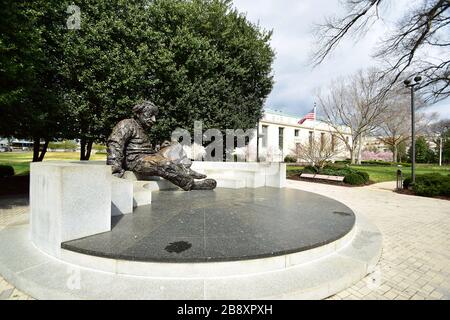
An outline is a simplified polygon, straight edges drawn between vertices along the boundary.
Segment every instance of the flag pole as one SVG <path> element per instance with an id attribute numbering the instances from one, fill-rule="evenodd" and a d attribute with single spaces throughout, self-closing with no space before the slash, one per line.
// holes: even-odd
<path id="1" fill-rule="evenodd" d="M 313 110 L 314 114 L 313 131 L 312 148 L 312 152 L 315 153 L 315 149 L 313 149 L 317 147 L 315 146 L 316 132 L 316 102 L 314 102 L 314 108 Z M 313 160 L 313 166 L 315 166 L 315 162 Z"/>
<path id="2" fill-rule="evenodd" d="M 316 132 L 316 121 L 317 117 L 316 110 L 316 102 L 314 102 L 314 118 L 313 131 L 314 133 L 313 132 L 314 139 L 312 140 L 315 140 Z"/>

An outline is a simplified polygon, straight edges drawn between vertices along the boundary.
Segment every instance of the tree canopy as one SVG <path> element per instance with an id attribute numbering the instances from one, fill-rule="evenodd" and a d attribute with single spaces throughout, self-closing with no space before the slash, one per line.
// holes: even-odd
<path id="1" fill-rule="evenodd" d="M 34 139 L 37 143 L 37 151 L 39 151 L 39 142 L 41 138 L 48 140 L 61 135 L 64 110 L 64 106 L 59 103 L 58 98 L 60 92 L 58 71 L 62 48 L 54 42 L 60 37 L 62 29 L 55 22 L 55 1 L 38 1 L 26 2 L 7 0 L 2 0 L 0 5 L 2 9 L 2 18 L 0 24 L 0 109 L 1 115 L 0 134 L 7 136 L 26 137 Z M 34 160 L 38 160 L 38 153 L 34 152 Z"/>
<path id="2" fill-rule="evenodd" d="M 273 87 L 272 68 L 274 53 L 269 44 L 271 33 L 248 21 L 245 16 L 233 8 L 230 0 L 77 0 L 80 11 L 80 28 L 68 29 L 65 23 L 72 13 L 68 8 L 72 1 L 27 2 L 18 4 L 11 0 L 3 0 L 9 7 L 10 14 L 2 25 L 1 51 L 6 51 L 16 47 L 12 61 L 2 57 L 2 83 L 6 83 L 0 94 L 1 111 L 13 119 L 18 120 L 18 105 L 27 107 L 19 112 L 32 123 L 41 119 L 46 123 L 40 128 L 53 129 L 47 133 L 41 130 L 38 137 L 80 138 L 88 150 L 94 141 L 104 141 L 117 121 L 131 115 L 131 108 L 138 100 L 149 99 L 160 107 L 159 121 L 151 133 L 158 142 L 168 137 L 178 126 L 192 131 L 194 120 L 203 121 L 203 127 L 224 129 L 253 128 L 262 115 L 264 102 Z M 11 122 L 0 129 L 0 134 L 21 137 L 36 137 L 18 124 L 23 120 Z M 26 90 L 13 82 L 26 74 Z M 24 92 L 35 92 L 33 100 L 23 98 Z M 82 151 L 82 158 L 88 158 L 90 153 Z M 21 29 L 20 36 L 11 30 Z"/>

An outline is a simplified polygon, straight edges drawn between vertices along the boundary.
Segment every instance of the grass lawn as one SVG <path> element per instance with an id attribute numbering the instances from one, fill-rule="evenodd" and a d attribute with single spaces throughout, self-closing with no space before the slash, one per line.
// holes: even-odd
<path id="1" fill-rule="evenodd" d="M 27 175 L 29 172 L 29 165 L 32 159 L 32 152 L 5 152 L 0 154 L 0 164 L 9 165 L 13 166 L 16 175 Z M 372 181 L 376 182 L 395 181 L 397 168 L 396 166 L 358 166 L 354 165 L 352 167 L 358 170 L 364 171 L 368 173 Z M 79 152 L 47 152 L 43 161 L 61 160 L 74 161 L 79 161 Z M 417 164 L 416 174 L 420 174 L 438 172 L 444 174 L 450 174 L 450 166 L 446 166 L 440 167 L 436 165 Z M 304 168 L 300 166 L 287 165 L 287 175 L 292 174 L 296 171 L 299 171 Z M 91 160 L 106 160 L 106 154 L 91 154 Z M 411 174 L 411 168 L 402 168 L 404 177 Z"/>
<path id="2" fill-rule="evenodd" d="M 350 167 L 358 170 L 367 172 L 370 176 L 370 180 L 375 182 L 396 181 L 396 172 L 398 168 L 395 166 L 362 166 L 354 165 Z M 444 166 L 440 167 L 436 165 L 418 164 L 416 167 L 416 174 L 418 175 L 428 173 L 433 173 L 435 172 L 443 174 L 450 174 L 450 166 Z M 287 166 L 287 175 L 292 174 L 294 171 L 302 169 L 302 167 L 294 166 Z M 404 177 L 411 175 L 411 168 L 402 167 Z"/>
<path id="3" fill-rule="evenodd" d="M 351 166 L 358 170 L 364 171 L 368 173 L 372 181 L 376 182 L 395 181 L 396 179 L 396 173 L 398 169 L 396 166 Z M 416 175 L 424 174 L 429 173 L 433 173 L 450 174 L 450 166 L 444 166 L 440 167 L 436 165 L 421 164 L 417 164 L 416 169 Z M 411 168 L 402 167 L 403 176 L 406 177 L 411 175 Z"/>
<path id="4" fill-rule="evenodd" d="M 9 165 L 13 166 L 16 175 L 27 175 L 29 172 L 29 165 L 32 159 L 32 152 L 5 152 L 0 154 L 0 164 L 5 165 Z M 47 152 L 43 161 L 61 160 L 74 161 L 78 161 L 80 156 L 79 152 Z M 91 154 L 91 160 L 106 160 L 106 154 Z"/>

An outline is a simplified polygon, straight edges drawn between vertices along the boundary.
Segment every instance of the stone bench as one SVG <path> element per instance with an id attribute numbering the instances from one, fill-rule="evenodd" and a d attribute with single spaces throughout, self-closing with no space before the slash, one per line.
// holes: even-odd
<path id="1" fill-rule="evenodd" d="M 286 164 L 282 163 L 267 163 L 245 162 L 210 162 L 194 161 L 192 165 L 192 169 L 201 173 L 206 174 L 209 178 L 216 179 L 218 188 L 234 188 L 232 189 L 249 188 L 269 187 L 282 188 L 286 186 Z"/>
<path id="2" fill-rule="evenodd" d="M 210 162 L 194 161 L 191 168 L 199 173 L 206 174 L 209 178 L 217 180 L 217 188 L 229 188 L 233 189 L 250 188 L 256 188 L 265 186 L 279 188 L 285 187 L 286 181 L 286 165 L 281 163 L 265 163 L 243 162 Z M 144 176 L 132 172 L 126 171 L 123 178 L 133 182 L 134 186 L 134 197 L 139 199 L 145 194 L 146 190 L 155 191 L 162 190 L 177 189 L 178 187 L 160 177 Z M 143 205 L 141 202 L 139 205 Z"/>
<path id="3" fill-rule="evenodd" d="M 111 167 L 100 161 L 47 161 L 31 164 L 30 177 L 30 203 L 31 239 L 36 246 L 48 254 L 58 257 L 61 249 L 60 244 L 64 242 L 106 232 L 111 230 L 111 216 L 115 216 L 132 213 L 134 207 L 151 204 L 152 191 L 178 188 L 168 181 L 157 177 L 149 177 L 145 180 L 131 172 L 127 172 L 124 179 L 114 177 L 111 173 Z M 286 165 L 279 163 L 234 163 L 212 162 L 194 162 L 193 169 L 206 174 L 211 178 L 217 179 L 219 187 L 238 189 L 243 188 L 273 187 L 280 188 L 284 187 L 286 182 Z"/>
<path id="4" fill-rule="evenodd" d="M 328 181 L 340 182 L 343 182 L 345 178 L 344 176 L 334 176 L 328 175 L 314 174 L 303 173 L 299 176 L 302 178 L 311 179 L 323 180 Z"/>

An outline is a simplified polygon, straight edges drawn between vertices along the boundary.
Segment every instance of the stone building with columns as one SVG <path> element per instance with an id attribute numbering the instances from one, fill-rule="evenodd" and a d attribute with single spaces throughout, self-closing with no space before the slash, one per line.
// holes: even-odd
<path id="1" fill-rule="evenodd" d="M 338 141 L 336 130 L 324 122 L 319 120 L 307 120 L 300 126 L 299 121 L 303 116 L 270 109 L 265 109 L 265 113 L 259 124 L 259 133 L 260 137 L 259 146 L 259 156 L 262 161 L 277 162 L 282 162 L 286 156 L 295 154 L 296 143 L 307 143 L 313 136 L 317 139 L 329 136 L 330 140 L 333 134 Z M 344 144 L 341 140 L 340 152 L 335 156 L 333 160 L 345 160 L 351 156 L 344 146 Z M 256 150 L 256 136 L 251 139 L 248 149 Z M 256 160 L 256 151 L 249 153 L 248 160 L 252 161 Z M 349 133 L 344 136 L 351 143 L 352 137 Z M 345 128 L 343 132 L 349 132 Z"/>

